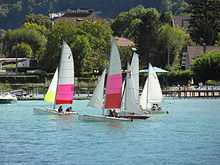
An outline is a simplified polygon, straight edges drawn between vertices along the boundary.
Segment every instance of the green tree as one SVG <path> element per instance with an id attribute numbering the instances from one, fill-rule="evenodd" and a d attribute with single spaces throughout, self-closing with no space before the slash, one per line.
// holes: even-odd
<path id="1" fill-rule="evenodd" d="M 160 16 L 159 12 L 155 9 L 151 8 L 145 8 L 142 6 L 138 6 L 136 7 L 129 10 L 130 11 L 120 13 L 116 18 L 112 25 L 112 29 L 114 30 L 114 34 L 116 35 L 128 37 L 130 39 L 134 40 L 136 44 L 139 55 L 140 53 L 140 58 L 141 64 L 142 66 L 146 66 L 149 60 L 151 62 L 155 60 L 156 49 L 158 40 L 159 29 L 160 25 Z"/>
<path id="2" fill-rule="evenodd" d="M 136 38 L 135 42 L 137 46 L 138 54 L 140 54 L 140 59 L 142 66 L 147 66 L 147 63 L 150 62 L 155 64 L 157 51 L 158 40 L 160 23 L 160 16 L 159 12 L 155 9 L 150 9 L 152 8 L 148 9 L 145 15 L 141 18 L 142 22 L 139 24 L 137 33 L 138 35 L 137 40 Z"/>
<path id="3" fill-rule="evenodd" d="M 190 25 L 190 33 L 192 37 L 192 38 L 196 43 L 201 44 L 205 43 L 207 45 L 214 45 L 216 40 L 217 40 L 217 34 L 220 30 L 220 11 L 219 13 L 220 5 L 220 0 L 193 0 L 191 1 L 190 2 L 189 13 L 191 14 Z"/>
<path id="4" fill-rule="evenodd" d="M 172 64 L 176 65 L 180 65 L 180 54 L 183 48 L 189 43 L 190 39 L 189 35 L 183 30 L 182 29 L 177 27 L 173 27 L 167 24 L 164 25 L 160 27 L 160 40 L 161 54 L 159 59 L 163 60 L 164 61 L 160 62 L 168 65 Z"/>
<path id="5" fill-rule="evenodd" d="M 202 57 L 197 58 L 193 61 L 192 70 L 194 73 L 195 77 L 197 80 L 198 81 L 206 82 L 208 80 L 220 80 L 220 52 L 218 51 L 213 51 L 206 53 L 200 56 Z"/>
<path id="6" fill-rule="evenodd" d="M 75 65 L 75 72 L 77 76 L 81 75 L 85 72 L 93 72 L 94 69 L 102 71 L 106 63 L 107 55 L 109 51 L 111 32 L 110 25 L 105 22 L 101 22 L 97 21 L 96 22 L 88 21 L 84 21 L 80 23 L 75 23 L 67 21 L 58 21 L 54 26 L 51 32 L 48 37 L 47 52 L 44 57 L 41 61 L 41 63 L 44 67 L 45 70 L 50 71 L 54 71 L 57 66 L 59 59 L 61 48 L 62 40 L 65 40 L 71 48 L 73 54 Z"/>
<path id="7" fill-rule="evenodd" d="M 32 58 L 32 50 L 30 45 L 25 43 L 20 43 L 18 44 L 13 46 L 12 49 L 12 54 L 15 55 L 17 56 L 15 57 L 22 58 L 27 57 Z"/>
<path id="8" fill-rule="evenodd" d="M 47 41 L 46 37 L 39 32 L 35 30 L 23 28 L 19 28 L 19 29 L 12 30 L 8 30 L 5 35 L 3 41 L 3 52 L 6 56 L 15 57 L 15 53 L 14 55 L 12 50 L 13 48 L 13 47 L 20 43 L 25 43 L 31 46 L 32 52 L 32 58 L 39 60 L 40 60 L 45 51 Z"/>
<path id="9" fill-rule="evenodd" d="M 24 22 L 27 23 L 34 23 L 40 25 L 42 25 L 49 29 L 50 27 L 51 29 L 52 23 L 52 22 L 49 17 L 49 16 L 44 15 L 40 14 L 28 14 L 30 15 L 26 15 L 25 20 Z"/>

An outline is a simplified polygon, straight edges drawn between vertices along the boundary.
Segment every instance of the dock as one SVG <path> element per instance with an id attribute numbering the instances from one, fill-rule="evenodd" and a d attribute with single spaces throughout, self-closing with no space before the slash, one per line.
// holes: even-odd
<path id="1" fill-rule="evenodd" d="M 220 97 L 220 90 L 163 90 L 163 95 L 168 97 L 172 97 L 187 98 L 193 98 L 191 97 L 200 98 L 204 98 L 206 97 L 211 98 Z"/>

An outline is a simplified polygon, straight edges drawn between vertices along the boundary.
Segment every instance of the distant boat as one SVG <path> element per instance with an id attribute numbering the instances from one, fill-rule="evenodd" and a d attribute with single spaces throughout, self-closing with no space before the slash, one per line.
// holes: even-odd
<path id="1" fill-rule="evenodd" d="M 53 104 L 53 108 L 34 108 L 34 111 L 40 113 L 47 113 L 63 115 L 72 114 L 77 114 L 77 112 L 71 110 L 65 111 L 61 111 L 56 108 L 56 105 L 70 104 L 71 105 L 73 101 L 74 91 L 74 63 L 72 53 L 70 48 L 65 41 L 64 43 L 63 41 L 62 51 L 60 61 L 58 68 L 57 68 L 52 80 L 47 92 L 44 98 L 44 101 Z"/>
<path id="2" fill-rule="evenodd" d="M 155 113 L 163 113 L 165 112 L 161 111 L 161 103 L 163 98 L 162 93 L 162 92 L 158 78 L 156 73 L 154 69 L 150 63 L 149 64 L 148 75 L 148 79 L 147 77 L 143 90 L 143 91 L 140 98 L 140 103 L 141 109 L 145 112 L 154 114 Z"/>
<path id="3" fill-rule="evenodd" d="M 17 97 L 16 96 L 9 93 L 3 93 L 5 94 L 0 94 L 0 104 L 8 104 L 12 103 L 17 102 Z"/>
<path id="4" fill-rule="evenodd" d="M 100 115 L 79 115 L 79 119 L 81 120 L 92 121 L 131 121 L 131 119 L 125 118 L 109 115 L 112 109 L 119 111 L 120 111 L 121 105 L 121 101 L 122 93 L 121 95 L 122 85 L 122 79 L 121 64 L 119 52 L 117 47 L 114 41 L 112 41 L 111 55 L 110 60 L 110 64 L 108 73 L 107 78 L 106 88 L 105 97 L 104 96 L 104 91 L 105 77 L 106 71 L 104 70 L 101 77 L 91 98 L 89 104 L 88 102 L 88 106 L 92 107 L 97 108 L 103 111 L 104 112 Z"/>
<path id="5" fill-rule="evenodd" d="M 136 119 L 146 119 L 150 117 L 150 115 L 146 115 L 143 111 L 141 111 L 139 104 L 139 59 L 137 54 L 135 53 L 134 53 L 131 64 L 131 66 L 128 65 L 126 78 L 125 83 L 125 85 L 123 95 L 121 110 L 119 113 L 119 115 L 120 117 Z"/>

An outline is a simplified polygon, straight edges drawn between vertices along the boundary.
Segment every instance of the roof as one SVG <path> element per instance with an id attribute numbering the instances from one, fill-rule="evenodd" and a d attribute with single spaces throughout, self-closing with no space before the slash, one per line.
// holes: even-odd
<path id="1" fill-rule="evenodd" d="M 115 37 L 115 40 L 118 46 L 125 47 L 134 47 L 135 46 L 134 42 L 126 38 L 122 37 Z"/>
<path id="2" fill-rule="evenodd" d="M 220 47 L 216 46 L 188 46 L 187 48 L 187 52 L 189 64 L 187 65 L 191 65 L 193 60 L 202 55 L 203 53 L 211 51 L 220 51 Z"/>

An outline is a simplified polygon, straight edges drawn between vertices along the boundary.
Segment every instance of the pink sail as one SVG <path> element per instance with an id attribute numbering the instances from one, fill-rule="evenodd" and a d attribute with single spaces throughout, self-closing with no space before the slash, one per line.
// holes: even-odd
<path id="1" fill-rule="evenodd" d="M 64 42 L 63 44 L 61 58 L 60 63 L 58 69 L 58 82 L 56 94 L 56 104 L 72 104 L 74 93 L 74 65 L 73 58 L 71 50 L 68 45 Z"/>
<path id="2" fill-rule="evenodd" d="M 117 47 L 114 41 L 113 40 L 112 45 L 110 61 L 110 65 L 108 74 L 107 79 L 106 89 L 105 106 L 106 109 L 113 108 L 120 108 L 121 106 L 121 97 L 122 81 L 121 64 L 119 52 Z"/>
<path id="3" fill-rule="evenodd" d="M 72 104 L 72 102 L 74 94 L 74 85 L 72 84 L 68 84 L 62 85 L 63 84 L 59 85 L 58 84 L 57 91 L 56 100 L 56 104 Z"/>

